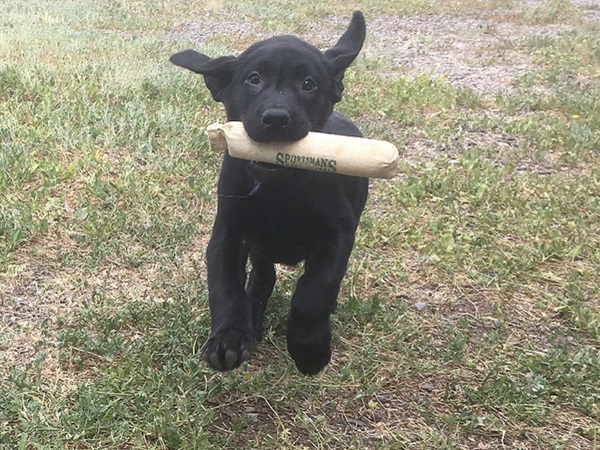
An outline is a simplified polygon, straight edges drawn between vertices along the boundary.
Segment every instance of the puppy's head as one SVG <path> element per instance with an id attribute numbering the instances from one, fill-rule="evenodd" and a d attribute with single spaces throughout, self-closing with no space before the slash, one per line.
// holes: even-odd
<path id="1" fill-rule="evenodd" d="M 203 75 L 207 86 L 210 90 L 214 99 L 224 103 L 228 121 L 242 121 L 249 136 L 256 141 L 294 141 L 303 138 L 310 131 L 321 131 L 333 109 L 333 105 L 341 99 L 344 72 L 360 52 L 365 36 L 365 22 L 362 13 L 356 11 L 353 16 L 351 23 L 334 47 L 323 53 L 313 46 L 293 36 L 279 36 L 254 44 L 238 57 L 227 56 L 214 59 L 193 50 L 187 50 L 173 55 L 170 59 L 173 63 Z"/>

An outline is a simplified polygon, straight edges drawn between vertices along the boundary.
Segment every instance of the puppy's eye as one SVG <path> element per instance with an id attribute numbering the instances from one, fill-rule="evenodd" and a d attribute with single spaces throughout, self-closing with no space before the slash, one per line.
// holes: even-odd
<path id="1" fill-rule="evenodd" d="M 248 84 L 256 85 L 260 84 L 261 80 L 261 78 L 259 74 L 255 72 L 253 72 L 247 77 L 246 82 L 250 83 Z"/>
<path id="2" fill-rule="evenodd" d="M 317 86 L 316 82 L 311 78 L 308 78 L 304 80 L 302 84 L 302 90 L 307 91 L 307 92 L 310 91 L 314 90 Z"/>

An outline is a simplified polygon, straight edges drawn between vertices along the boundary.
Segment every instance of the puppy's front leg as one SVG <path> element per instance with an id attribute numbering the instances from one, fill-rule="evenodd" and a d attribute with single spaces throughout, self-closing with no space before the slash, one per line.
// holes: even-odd
<path id="1" fill-rule="evenodd" d="M 244 290 L 245 278 L 245 265 L 248 253 L 244 247 L 238 233 L 224 225 L 218 216 L 207 251 L 207 270 L 209 294 L 209 304 L 211 316 L 211 333 L 202 351 L 202 358 L 215 369 L 223 371 L 236 368 L 244 361 L 249 359 L 254 344 L 252 329 L 251 303 Z"/>
<path id="2" fill-rule="evenodd" d="M 346 271 L 348 261 L 354 242 L 354 232 L 339 232 L 320 242 L 315 253 L 306 260 L 305 267 L 305 273 L 300 277 L 293 298 L 287 329 L 287 348 L 299 371 L 308 375 L 314 375 L 323 369 L 330 361 L 331 353 L 331 338 L 330 315 L 335 309 L 341 283 Z"/>

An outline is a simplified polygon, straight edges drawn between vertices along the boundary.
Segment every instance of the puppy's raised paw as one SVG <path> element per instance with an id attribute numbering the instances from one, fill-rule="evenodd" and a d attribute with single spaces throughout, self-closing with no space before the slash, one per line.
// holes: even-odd
<path id="1" fill-rule="evenodd" d="M 305 375 L 314 375 L 320 372 L 329 363 L 331 356 L 331 330 L 328 322 L 327 324 L 320 327 L 310 326 L 310 330 L 288 324 L 287 341 L 287 348 L 299 371 Z"/>
<path id="2" fill-rule="evenodd" d="M 245 331 L 237 329 L 232 329 L 218 332 L 207 341 L 202 350 L 202 359 L 210 366 L 219 371 L 226 371 L 234 369 L 250 358 L 254 343 L 252 333 L 250 330 Z"/>

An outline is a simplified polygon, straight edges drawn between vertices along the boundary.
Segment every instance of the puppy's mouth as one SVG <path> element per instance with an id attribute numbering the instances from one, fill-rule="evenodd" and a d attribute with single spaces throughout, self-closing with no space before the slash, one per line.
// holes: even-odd
<path id="1" fill-rule="evenodd" d="M 250 138 L 255 141 L 262 143 L 275 142 L 294 142 L 302 139 L 308 135 L 308 131 L 296 129 L 285 129 L 273 130 L 266 128 L 257 132 L 246 130 Z"/>
<path id="2" fill-rule="evenodd" d="M 307 136 L 308 132 L 308 127 L 297 124 L 294 127 L 292 123 L 288 123 L 279 126 L 275 125 L 268 125 L 264 123 L 264 116 L 261 123 L 256 123 L 252 120 L 248 121 L 242 120 L 244 126 L 248 135 L 252 140 L 260 143 L 295 142 Z M 250 161 L 247 167 L 250 174 L 256 179 L 264 182 L 275 181 L 280 181 L 293 172 L 288 168 L 279 165 L 257 161 Z"/>
<path id="3" fill-rule="evenodd" d="M 250 115 L 242 118 L 245 130 L 250 138 L 255 141 L 260 143 L 275 142 L 294 142 L 306 137 L 310 129 L 310 125 L 307 121 L 295 116 L 290 116 L 286 110 L 281 109 L 270 109 L 259 115 Z M 278 115 L 285 116 L 283 118 Z"/>

